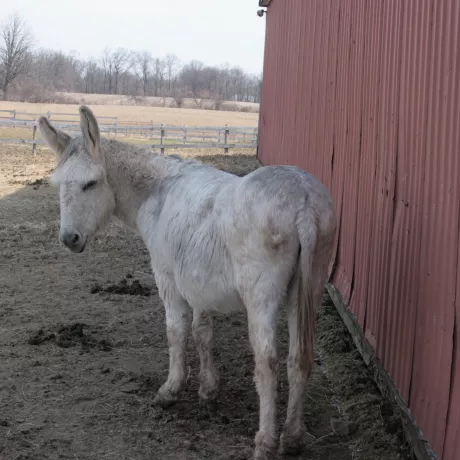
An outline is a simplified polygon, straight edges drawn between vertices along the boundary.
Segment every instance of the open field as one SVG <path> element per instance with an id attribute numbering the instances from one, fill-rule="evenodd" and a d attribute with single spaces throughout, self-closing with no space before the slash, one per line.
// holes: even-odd
<path id="1" fill-rule="evenodd" d="M 114 223 L 81 256 L 70 254 L 58 243 L 59 207 L 56 190 L 49 186 L 48 177 L 54 165 L 54 156 L 46 149 L 39 149 L 35 158 L 25 146 L 0 145 L 0 237 L 2 255 L 0 262 L 0 460 L 39 460 L 54 459 L 81 460 L 203 460 L 250 460 L 258 421 L 258 404 L 253 380 L 253 359 L 247 336 L 247 324 L 243 314 L 216 318 L 216 363 L 222 379 L 217 408 L 213 410 L 199 405 L 197 391 L 198 357 L 191 340 L 188 349 L 190 371 L 187 388 L 181 401 L 174 407 L 164 410 L 152 406 L 153 396 L 167 374 L 168 358 L 163 309 L 149 266 L 149 255 L 138 236 Z M 319 312 L 319 338 L 315 369 L 308 386 L 304 409 L 306 416 L 305 452 L 298 459 L 319 460 L 413 460 L 402 434 L 401 427 L 390 406 L 379 394 L 330 301 L 326 300 Z M 207 155 L 200 159 L 242 176 L 258 167 L 255 157 L 242 155 L 218 156 Z M 282 365 L 279 387 L 279 424 L 284 420 L 288 389 L 285 366 Z M 285 359 L 288 342 L 284 312 L 280 317 L 279 340 L 281 357 Z M 333 424 L 334 419 L 353 422 Z M 337 427 L 346 428 L 339 437 Z"/>
<path id="2" fill-rule="evenodd" d="M 168 107 L 176 107 L 176 99 L 169 97 L 136 96 L 136 97 L 120 95 L 106 94 L 91 94 L 81 93 L 57 92 L 56 96 L 70 103 L 81 103 L 97 105 L 130 105 L 145 106 Z M 243 102 L 225 101 L 220 103 L 220 110 L 251 112 L 255 113 L 259 111 L 259 103 Z M 204 99 L 182 98 L 182 108 L 191 109 L 196 109 L 201 103 L 201 108 L 208 109 L 213 108 L 215 101 L 208 99 Z"/>
<path id="3" fill-rule="evenodd" d="M 93 105 L 89 104 L 96 116 L 103 116 L 118 117 L 119 122 L 128 121 L 134 121 L 151 122 L 161 124 L 197 126 L 203 125 L 214 126 L 223 126 L 227 124 L 230 126 L 249 126 L 257 127 L 258 119 L 258 113 L 227 112 L 193 109 L 183 109 L 160 107 L 130 106 L 126 105 Z M 49 111 L 53 113 L 78 113 L 78 104 L 50 104 L 10 102 L 4 101 L 0 103 L 0 110 L 15 110 L 23 112 L 45 114 Z"/>

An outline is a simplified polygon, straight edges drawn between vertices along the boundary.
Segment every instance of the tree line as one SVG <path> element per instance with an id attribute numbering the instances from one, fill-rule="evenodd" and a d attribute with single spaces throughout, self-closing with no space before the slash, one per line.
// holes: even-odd
<path id="1" fill-rule="evenodd" d="M 23 18 L 17 14 L 12 16 L 0 26 L 0 89 L 4 100 L 12 99 L 33 102 L 43 102 L 47 95 L 59 92 L 68 92 L 94 94 L 119 94 L 140 98 L 149 96 L 174 98 L 179 107 L 183 98 L 192 98 L 198 102 L 207 99 L 213 100 L 217 108 L 222 101 L 260 102 L 261 75 L 252 75 L 237 67 L 226 66 L 218 67 L 206 65 L 200 61 L 194 60 L 183 64 L 176 55 L 171 54 L 161 57 L 154 56 L 150 51 L 133 51 L 122 48 L 114 49 L 105 48 L 99 59 L 80 59 L 70 54 L 52 50 L 34 48 L 32 36 Z"/>

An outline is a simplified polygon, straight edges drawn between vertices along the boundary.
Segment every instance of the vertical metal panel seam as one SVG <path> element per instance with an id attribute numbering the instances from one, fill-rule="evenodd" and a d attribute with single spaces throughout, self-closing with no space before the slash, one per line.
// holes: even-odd
<path id="1" fill-rule="evenodd" d="M 397 202 L 399 183 L 398 179 L 399 169 L 398 158 L 400 153 L 399 150 L 400 114 L 400 103 L 402 96 L 402 56 L 403 30 L 405 6 L 405 1 L 401 2 L 399 25 L 400 23 L 397 47 L 399 50 L 397 76 L 398 85 L 395 115 L 396 120 L 395 121 L 396 131 L 395 136 L 394 185 L 392 208 L 392 224 L 390 240 L 390 245 L 392 245 L 395 238 L 395 232 L 397 231 L 396 222 L 396 214 L 398 206 L 398 200 Z M 387 362 L 392 344 L 391 340 L 387 340 L 384 349 L 384 355 Z M 391 255 L 387 261 L 388 271 L 391 267 Z M 388 280 L 387 290 L 390 291 L 391 281 L 392 281 L 390 276 Z M 391 324 L 391 320 L 392 318 L 385 315 L 387 321 Z M 384 330 L 388 329 L 384 323 Z"/>
<path id="2" fill-rule="evenodd" d="M 379 137 L 380 111 L 380 103 L 383 96 L 381 93 L 382 77 L 382 73 L 383 47 L 384 27 L 380 27 L 379 49 L 378 54 L 379 68 L 377 86 L 377 105 L 375 115 L 376 132 L 375 145 L 378 152 Z M 368 308 L 366 308 L 366 312 L 362 327 L 365 334 L 367 330 L 368 314 Z M 375 228 L 376 224 L 375 219 L 371 227 L 370 237 L 369 241 L 373 241 L 375 232 L 377 229 Z M 371 283 L 367 282 L 366 299 L 369 300 L 370 288 Z M 376 195 L 379 193 L 375 187 L 373 191 L 374 197 L 373 203 L 376 203 Z M 374 172 L 374 178 L 376 178 L 378 165 L 376 161 Z M 370 252 L 368 266 L 370 270 L 371 263 L 371 254 Z M 380 0 L 381 6 L 381 13 L 383 9 L 383 0 Z M 378 160 L 378 155 L 376 155 L 376 160 Z"/>
<path id="3" fill-rule="evenodd" d="M 353 268 L 352 269 L 351 286 L 350 299 L 352 299 L 355 285 L 355 275 L 357 255 L 357 240 L 358 218 L 359 214 L 358 210 L 361 185 L 359 180 L 362 164 L 361 160 L 362 154 L 363 119 L 364 91 L 364 84 L 362 84 L 360 90 L 362 92 L 359 111 L 360 119 L 360 134 L 358 154 L 358 184 L 356 196 L 356 206 L 354 242 Z M 363 48 L 361 68 L 361 82 L 364 83 L 364 73 L 366 58 L 366 35 L 365 37 L 368 8 L 368 0 L 364 0 L 363 41 Z"/>
<path id="4" fill-rule="evenodd" d="M 342 13 L 342 3 L 339 1 L 338 12 L 338 26 L 336 50 L 335 69 L 335 78 L 334 76 L 335 85 L 334 92 L 333 112 L 334 114 L 337 106 L 338 79 L 339 59 L 338 53 L 340 38 L 340 33 L 342 25 L 341 17 Z M 329 277 L 330 279 L 334 278 L 337 267 L 339 263 L 339 259 L 338 248 L 340 244 L 341 217 L 340 215 L 337 227 L 337 244 L 333 253 Z M 331 158 L 331 185 L 334 180 L 334 163 L 336 152 L 336 141 L 335 122 L 335 118 L 333 115 L 332 120 L 333 146 Z"/>

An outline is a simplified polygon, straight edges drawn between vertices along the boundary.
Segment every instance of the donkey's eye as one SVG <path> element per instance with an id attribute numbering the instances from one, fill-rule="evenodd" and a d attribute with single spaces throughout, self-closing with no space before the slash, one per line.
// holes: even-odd
<path id="1" fill-rule="evenodd" d="M 97 181 L 93 180 L 92 180 L 83 185 L 82 190 L 85 191 L 93 187 L 97 184 Z"/>

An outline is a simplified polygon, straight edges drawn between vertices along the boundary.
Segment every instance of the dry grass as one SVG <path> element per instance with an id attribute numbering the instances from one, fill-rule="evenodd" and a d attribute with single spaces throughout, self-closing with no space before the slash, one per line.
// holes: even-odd
<path id="1" fill-rule="evenodd" d="M 55 164 L 55 155 L 49 150 L 44 148 L 38 150 L 38 154 L 34 157 L 31 153 L 31 147 L 23 145 L 14 145 L 0 144 L 0 199 L 23 189 L 27 182 L 31 182 L 48 176 Z"/>
<path id="2" fill-rule="evenodd" d="M 0 198 L 15 192 L 21 189 L 26 185 L 44 177 L 47 177 L 55 165 L 55 155 L 47 148 L 43 146 L 38 146 L 36 156 L 32 156 L 32 150 L 30 145 L 0 144 Z M 192 158 L 196 158 L 201 161 L 215 166 L 228 172 L 241 176 L 248 172 L 256 169 L 260 165 L 258 161 L 255 157 L 255 152 L 249 149 L 235 150 L 229 155 L 223 155 L 222 150 L 212 149 L 188 149 L 183 152 L 178 152 L 175 150 L 167 150 L 165 154 L 175 154 L 180 153 L 182 157 Z M 0 130 L 0 138 L 2 131 Z"/>
<path id="3" fill-rule="evenodd" d="M 117 105 L 140 106 L 163 107 L 177 107 L 176 99 L 171 97 L 149 97 L 137 96 L 135 97 L 123 95 L 103 94 L 68 93 L 59 92 L 55 94 L 60 100 L 55 102 L 66 103 L 82 103 L 96 105 Z M 236 111 L 258 113 L 260 106 L 258 103 L 244 102 L 224 101 L 220 103 L 220 110 L 225 111 Z M 192 109 L 196 109 L 201 108 L 209 110 L 215 108 L 215 101 L 211 99 L 197 99 L 185 98 L 180 98 L 182 104 L 181 108 Z"/>
<path id="4" fill-rule="evenodd" d="M 256 127 L 258 122 L 258 113 L 226 112 L 192 109 L 183 109 L 160 107 L 132 106 L 124 105 L 90 105 L 96 116 L 103 116 L 118 117 L 118 121 L 125 122 L 130 121 L 160 123 L 174 125 L 199 126 L 222 126 L 226 124 L 230 126 L 247 126 Z M 65 113 L 78 113 L 78 104 L 39 104 L 12 102 L 0 102 L 0 110 L 15 110 L 35 114 L 45 114 L 49 111 L 54 114 Z"/>

